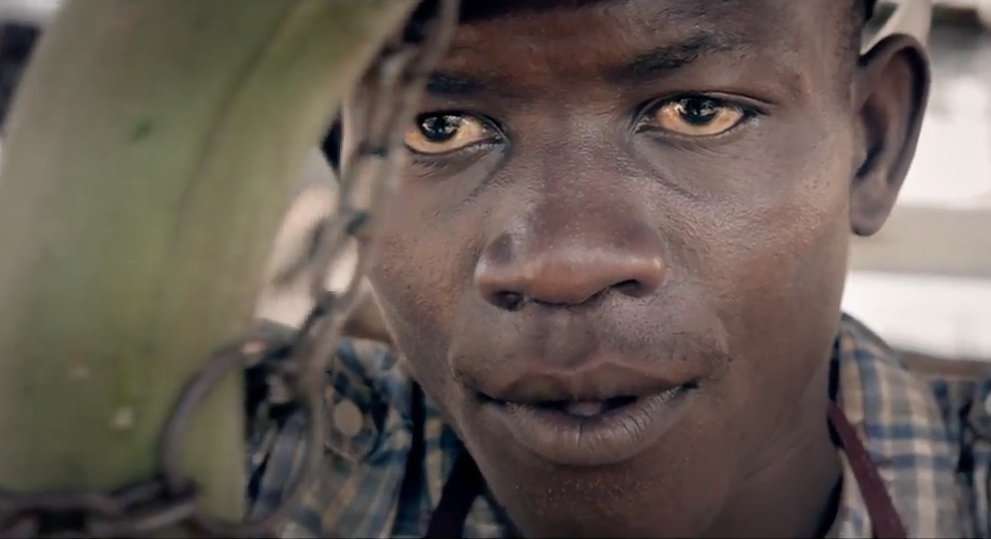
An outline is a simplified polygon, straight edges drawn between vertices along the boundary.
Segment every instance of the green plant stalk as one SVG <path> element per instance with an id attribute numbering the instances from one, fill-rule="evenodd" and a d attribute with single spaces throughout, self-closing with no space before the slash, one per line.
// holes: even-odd
<path id="1" fill-rule="evenodd" d="M 46 31 L 24 79 L 11 114 L 0 181 L 0 486 L 12 490 L 111 489 L 152 475 L 160 432 L 181 388 L 216 348 L 246 335 L 267 256 L 305 154 L 316 143 L 339 104 L 384 42 L 416 6 L 412 0 L 71 0 Z M 187 437 L 183 469 L 205 489 L 202 510 L 216 516 L 239 518 L 244 504 L 243 415 L 241 377 L 233 374 L 204 405 Z"/>

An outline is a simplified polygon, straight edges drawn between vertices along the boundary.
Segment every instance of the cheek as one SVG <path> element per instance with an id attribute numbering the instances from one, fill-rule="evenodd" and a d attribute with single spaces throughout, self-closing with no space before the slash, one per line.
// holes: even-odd
<path id="1" fill-rule="evenodd" d="M 727 284 L 729 295 L 735 299 L 740 311 L 736 320 L 738 334 L 743 335 L 746 349 L 760 352 L 754 358 L 763 373 L 777 378 L 776 382 L 797 381 L 816 367 L 825 357 L 820 357 L 835 333 L 847 261 L 848 227 L 844 204 L 837 204 L 831 208 L 822 206 L 794 208 L 803 218 L 788 218 L 787 213 L 772 213 L 766 217 L 778 223 L 779 232 L 762 236 L 753 249 L 740 255 L 738 281 Z M 767 230 L 772 224 L 752 223 L 755 229 Z M 831 203 L 821 199 L 822 204 Z"/>
<path id="2" fill-rule="evenodd" d="M 387 324 L 404 356 L 410 359 L 410 367 L 429 393 L 434 393 L 447 377 L 449 370 L 446 360 L 446 352 L 466 286 L 470 285 L 471 269 L 476 242 L 469 231 L 475 230 L 464 214 L 455 208 L 437 204 L 436 200 L 445 200 L 442 193 L 435 192 L 440 186 L 401 185 L 387 210 L 377 255 L 369 276 Z"/>
<path id="3" fill-rule="evenodd" d="M 722 406 L 739 410 L 751 420 L 736 427 L 769 430 L 768 418 L 777 418 L 804 391 L 827 357 L 836 332 L 846 266 L 849 229 L 848 213 L 852 150 L 842 130 L 822 128 L 786 138 L 778 135 L 745 141 L 708 156 L 709 160 L 670 158 L 666 163 L 670 172 L 706 181 L 697 189 L 703 195 L 682 206 L 664 208 L 673 268 L 679 270 L 671 281 L 687 281 L 711 298 L 710 308 L 726 330 L 733 363 L 717 393 Z"/>
<path id="4" fill-rule="evenodd" d="M 717 288 L 722 319 L 730 332 L 737 371 L 730 389 L 734 394 L 729 400 L 751 402 L 755 410 L 754 419 L 763 423 L 759 428 L 773 428 L 773 421 L 796 403 L 826 360 L 837 329 L 847 258 L 849 228 L 848 209 L 848 189 L 843 170 L 811 171 L 800 169 L 795 171 L 794 188 L 782 190 L 762 204 L 727 221 L 716 248 L 709 253 L 710 267 L 720 267 L 722 271 L 710 273 L 709 280 Z"/>
<path id="5" fill-rule="evenodd" d="M 836 318 L 846 265 L 849 225 L 849 193 L 853 157 L 848 133 L 825 119 L 804 116 L 781 121 L 792 129 L 768 129 L 766 135 L 749 140 L 713 161 L 723 164 L 718 170 L 720 178 L 707 197 L 704 213 L 695 213 L 693 231 L 682 243 L 691 266 L 698 266 L 701 278 L 718 297 L 739 330 L 766 338 L 786 333 L 785 328 L 822 325 L 821 316 Z M 792 343 L 799 339 L 780 337 Z"/>

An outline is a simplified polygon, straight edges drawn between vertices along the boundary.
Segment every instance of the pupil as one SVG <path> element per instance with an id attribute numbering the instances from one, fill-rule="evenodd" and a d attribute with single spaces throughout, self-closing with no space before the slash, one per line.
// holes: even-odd
<path id="1" fill-rule="evenodd" d="M 461 125 L 462 120 L 459 116 L 453 115 L 440 115 L 428 117 L 422 120 L 420 124 L 421 131 L 426 138 L 432 142 L 439 143 L 448 141 L 456 135 Z"/>
<path id="2" fill-rule="evenodd" d="M 719 109 L 718 105 L 715 101 L 708 99 L 689 98 L 682 101 L 679 105 L 681 115 L 686 122 L 693 125 L 700 126 L 711 123 L 718 113 Z"/>

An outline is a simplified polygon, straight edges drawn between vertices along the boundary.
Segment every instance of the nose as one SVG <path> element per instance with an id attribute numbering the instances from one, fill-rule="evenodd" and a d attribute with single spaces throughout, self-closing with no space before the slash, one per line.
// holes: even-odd
<path id="1" fill-rule="evenodd" d="M 519 235 L 503 234 L 487 245 L 476 264 L 474 278 L 476 287 L 488 302 L 502 309 L 517 310 L 528 302 L 557 306 L 578 306 L 610 291 L 636 298 L 647 296 L 655 292 L 663 283 L 666 271 L 662 245 L 655 233 L 645 227 L 628 228 L 622 234 L 610 234 L 608 230 L 590 230 L 580 226 L 560 227 L 555 233 L 543 234 L 530 230 Z"/>

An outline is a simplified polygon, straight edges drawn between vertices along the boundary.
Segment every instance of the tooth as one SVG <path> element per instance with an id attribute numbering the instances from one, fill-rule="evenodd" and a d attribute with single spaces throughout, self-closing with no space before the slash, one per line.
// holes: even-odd
<path id="1" fill-rule="evenodd" d="M 563 407 L 563 411 L 572 415 L 584 417 L 591 417 L 603 413 L 605 410 L 605 403 L 601 401 L 590 401 L 588 402 L 568 402 Z"/>

